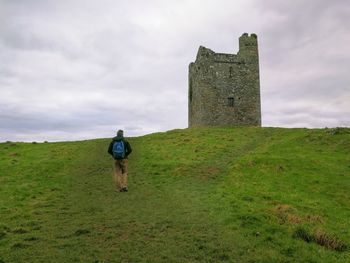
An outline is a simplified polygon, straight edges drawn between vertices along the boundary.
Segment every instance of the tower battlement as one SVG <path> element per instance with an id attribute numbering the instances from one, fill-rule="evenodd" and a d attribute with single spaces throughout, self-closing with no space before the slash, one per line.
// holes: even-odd
<path id="1" fill-rule="evenodd" d="M 249 36 L 248 33 L 244 33 L 239 39 L 239 45 L 240 49 L 249 46 L 257 46 L 257 35 L 253 33 Z"/>
<path id="2" fill-rule="evenodd" d="M 239 50 L 237 54 L 233 54 L 217 53 L 206 47 L 200 46 L 198 50 L 195 62 L 190 63 L 189 70 L 189 127 L 200 126 L 210 126 L 261 125 L 260 93 L 259 72 L 258 48 L 257 35 L 244 33 L 239 39 Z"/>

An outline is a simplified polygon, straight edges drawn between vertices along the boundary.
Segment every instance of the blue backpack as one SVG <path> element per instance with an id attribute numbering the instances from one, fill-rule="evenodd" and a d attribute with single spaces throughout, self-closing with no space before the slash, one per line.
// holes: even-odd
<path id="1" fill-rule="evenodd" d="M 113 154 L 113 157 L 116 159 L 124 159 L 125 157 L 125 150 L 124 143 L 121 139 L 121 141 L 118 141 L 114 142 L 112 150 Z"/>

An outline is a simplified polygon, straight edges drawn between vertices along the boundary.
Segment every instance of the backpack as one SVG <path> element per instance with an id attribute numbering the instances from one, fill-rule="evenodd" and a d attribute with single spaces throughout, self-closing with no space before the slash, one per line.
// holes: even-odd
<path id="1" fill-rule="evenodd" d="M 113 156 L 116 159 L 124 159 L 125 157 L 125 146 L 123 141 L 121 140 L 119 141 L 114 142 L 112 150 Z"/>

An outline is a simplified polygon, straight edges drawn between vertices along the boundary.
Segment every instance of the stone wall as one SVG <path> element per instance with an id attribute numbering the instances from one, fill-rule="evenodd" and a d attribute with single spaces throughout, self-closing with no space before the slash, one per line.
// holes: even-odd
<path id="1" fill-rule="evenodd" d="M 236 54 L 230 54 L 216 53 L 200 45 L 195 62 L 190 63 L 189 68 L 189 93 L 188 97 L 189 105 L 189 127 L 202 126 L 223 126 L 250 125 L 261 126 L 261 120 L 260 92 L 259 75 L 259 66 L 257 36 L 254 34 L 249 35 L 245 33 L 239 39 L 239 52 Z"/>

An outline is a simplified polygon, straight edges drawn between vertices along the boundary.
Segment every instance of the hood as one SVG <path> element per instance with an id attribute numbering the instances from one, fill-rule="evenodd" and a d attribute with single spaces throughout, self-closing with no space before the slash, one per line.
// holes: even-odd
<path id="1" fill-rule="evenodd" d="M 113 138 L 113 141 L 120 141 L 124 139 L 125 138 L 121 136 L 117 136 Z"/>

